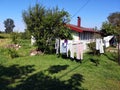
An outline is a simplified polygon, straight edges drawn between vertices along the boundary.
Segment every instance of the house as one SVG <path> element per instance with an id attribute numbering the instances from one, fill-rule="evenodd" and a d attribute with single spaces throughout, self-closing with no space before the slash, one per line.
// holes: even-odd
<path id="1" fill-rule="evenodd" d="M 82 27 L 81 24 L 81 19 L 82 18 L 78 17 L 77 24 L 78 25 L 68 24 L 66 26 L 71 29 L 72 34 L 74 42 L 75 41 L 79 41 L 83 43 L 84 45 L 84 50 L 88 49 L 87 48 L 87 43 L 94 42 L 97 34 L 98 36 L 99 34 L 99 32 L 94 30 L 94 28 L 90 28 Z"/>

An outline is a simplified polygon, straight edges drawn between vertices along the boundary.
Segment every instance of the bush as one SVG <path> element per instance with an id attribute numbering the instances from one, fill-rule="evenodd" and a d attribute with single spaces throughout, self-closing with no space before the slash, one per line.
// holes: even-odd
<path id="1" fill-rule="evenodd" d="M 18 43 L 18 39 L 19 35 L 17 32 L 12 32 L 11 35 L 12 41 L 15 45 L 16 44 Z"/>
<path id="2" fill-rule="evenodd" d="M 95 49 L 95 42 L 91 42 L 93 43 L 89 43 L 88 46 L 91 51 L 94 51 Z"/>
<path id="3" fill-rule="evenodd" d="M 19 57 L 19 56 L 16 50 L 14 49 L 9 48 L 8 51 L 8 55 L 9 53 L 10 58 L 14 58 Z"/>
<path id="4" fill-rule="evenodd" d="M 93 43 L 89 43 L 88 46 L 91 52 L 95 55 L 99 55 L 99 50 L 97 50 L 95 49 L 96 45 L 95 42 L 91 42 Z"/>
<path id="5" fill-rule="evenodd" d="M 15 49 L 11 48 L 0 48 L 0 53 L 1 55 L 6 57 L 7 58 L 14 58 L 19 57 L 19 54 L 18 53 Z"/>

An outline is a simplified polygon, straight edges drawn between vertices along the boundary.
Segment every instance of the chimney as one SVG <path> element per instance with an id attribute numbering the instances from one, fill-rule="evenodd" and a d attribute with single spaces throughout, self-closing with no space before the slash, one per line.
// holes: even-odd
<path id="1" fill-rule="evenodd" d="M 81 19 L 78 15 L 77 19 L 78 18 L 77 26 L 80 27 L 81 25 Z"/>

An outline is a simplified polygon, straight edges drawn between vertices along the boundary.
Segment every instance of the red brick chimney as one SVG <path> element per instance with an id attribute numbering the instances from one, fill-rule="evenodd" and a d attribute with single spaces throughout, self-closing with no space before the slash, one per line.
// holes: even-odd
<path id="1" fill-rule="evenodd" d="M 81 25 L 81 19 L 78 15 L 77 19 L 78 17 L 77 26 L 80 27 Z"/>

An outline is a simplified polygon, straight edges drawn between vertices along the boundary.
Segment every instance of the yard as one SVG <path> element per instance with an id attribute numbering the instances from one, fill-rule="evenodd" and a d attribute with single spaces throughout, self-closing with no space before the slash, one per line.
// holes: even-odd
<path id="1" fill-rule="evenodd" d="M 30 46 L 30 42 L 27 40 L 21 40 L 20 43 L 21 44 L 21 48 L 17 51 L 20 56 L 16 58 L 12 59 L 7 56 L 7 51 L 2 47 L 6 44 L 5 41 L 3 46 L 0 42 L 0 89 L 1 90 L 120 90 L 120 67 L 116 61 L 115 63 L 115 58 L 113 53 L 108 53 L 108 52 L 98 57 L 100 60 L 99 64 L 97 67 L 95 64 L 91 59 L 92 55 L 88 53 L 85 53 L 84 56 L 82 63 L 78 62 L 69 59 L 59 58 L 55 55 L 45 55 L 29 56 L 29 51 L 35 47 Z M 7 43 L 10 40 L 6 40 Z"/>

